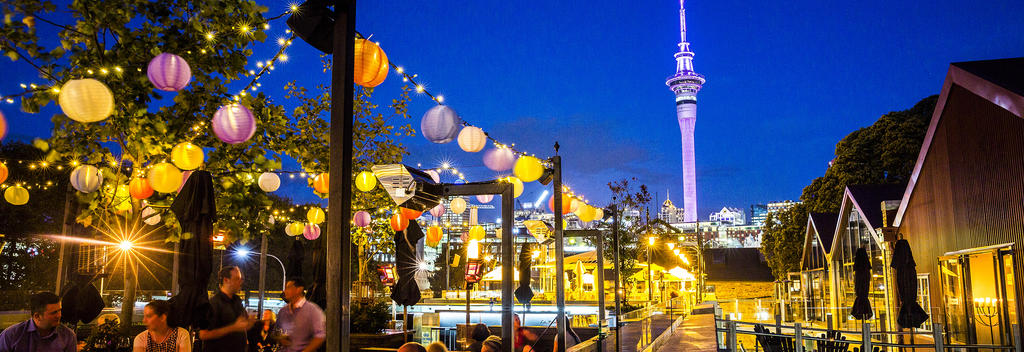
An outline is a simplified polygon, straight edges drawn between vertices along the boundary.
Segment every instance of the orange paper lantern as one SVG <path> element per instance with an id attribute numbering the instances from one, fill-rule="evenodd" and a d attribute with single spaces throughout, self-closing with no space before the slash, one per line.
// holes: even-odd
<path id="1" fill-rule="evenodd" d="M 425 244 L 431 247 L 435 247 L 439 244 L 443 234 L 441 226 L 430 226 L 427 230 L 426 236 L 426 240 Z"/>
<path id="2" fill-rule="evenodd" d="M 572 198 L 563 192 L 561 202 L 562 214 L 566 214 L 572 211 Z M 554 212 L 554 194 L 549 200 L 549 209 Z"/>
<path id="3" fill-rule="evenodd" d="M 9 172 L 8 168 L 7 167 L 4 163 L 0 162 L 0 183 L 2 183 L 7 179 Z"/>
<path id="4" fill-rule="evenodd" d="M 329 190 L 329 173 L 321 173 L 315 177 L 313 181 L 312 186 L 316 192 L 326 194 Z"/>
<path id="5" fill-rule="evenodd" d="M 365 39 L 356 39 L 354 43 L 354 82 L 362 86 L 370 88 L 375 87 L 383 82 L 387 75 L 389 70 L 389 63 L 386 54 L 377 44 Z"/>
<path id="6" fill-rule="evenodd" d="M 401 213 L 406 219 L 411 220 L 415 220 L 419 218 L 423 212 L 421 211 L 417 211 L 403 207 L 400 208 Z"/>
<path id="7" fill-rule="evenodd" d="M 138 199 L 140 200 L 149 198 L 154 192 L 153 188 L 149 184 L 148 180 L 146 178 L 138 177 L 131 180 L 129 184 L 129 192 L 132 198 Z"/>
<path id="8" fill-rule="evenodd" d="M 395 231 L 404 231 L 409 225 L 409 219 L 404 216 L 401 212 L 396 212 L 390 217 L 390 222 L 391 228 Z"/>

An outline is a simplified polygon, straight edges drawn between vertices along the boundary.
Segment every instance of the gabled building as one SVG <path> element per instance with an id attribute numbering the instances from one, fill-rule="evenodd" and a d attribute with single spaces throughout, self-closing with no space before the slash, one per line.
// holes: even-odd
<path id="1" fill-rule="evenodd" d="M 1024 140 L 1024 58 L 953 63 L 950 67 L 915 166 L 894 222 L 900 236 L 908 241 L 915 259 L 919 285 L 918 300 L 937 322 L 943 323 L 947 342 L 974 344 L 1009 344 L 1024 312 L 1020 299 L 1024 293 L 1020 278 L 1024 277 Z"/>
<path id="2" fill-rule="evenodd" d="M 805 321 L 824 323 L 830 306 L 829 264 L 828 257 L 831 247 L 838 217 L 836 213 L 809 213 L 799 276 L 799 299 L 802 304 L 801 315 Z"/>
<path id="3" fill-rule="evenodd" d="M 882 236 L 883 220 L 883 203 L 901 199 L 906 186 L 902 184 L 890 185 L 850 185 L 845 190 L 839 213 L 831 248 L 828 252 L 828 266 L 832 284 L 831 289 L 832 315 L 835 326 L 846 329 L 860 329 L 861 320 L 854 320 L 850 313 L 854 300 L 854 256 L 859 248 L 864 248 L 870 261 L 872 277 L 870 283 L 869 299 L 874 314 L 870 322 L 877 327 L 890 325 L 894 318 L 890 316 L 889 269 L 889 248 Z"/>

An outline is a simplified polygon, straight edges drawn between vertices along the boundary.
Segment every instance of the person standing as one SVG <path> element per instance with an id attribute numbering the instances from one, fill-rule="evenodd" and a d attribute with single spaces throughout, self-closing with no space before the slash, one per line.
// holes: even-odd
<path id="1" fill-rule="evenodd" d="M 147 304 L 144 309 L 144 322 L 148 329 L 142 332 L 135 337 L 133 345 L 133 352 L 191 352 L 192 348 L 191 342 L 191 337 L 188 331 L 180 327 L 170 327 L 167 322 L 167 315 L 170 310 L 170 306 L 167 301 L 159 300 L 154 300 Z"/>
<path id="2" fill-rule="evenodd" d="M 225 266 L 219 272 L 220 283 L 219 290 L 210 299 L 210 311 L 204 325 L 199 332 L 199 339 L 203 341 L 203 350 L 211 352 L 247 352 L 247 346 L 246 331 L 255 323 L 248 316 L 240 298 L 237 294 L 241 289 L 243 281 L 242 274 L 237 266 Z"/>
<path id="3" fill-rule="evenodd" d="M 316 351 L 326 340 L 325 315 L 319 306 L 305 299 L 305 284 L 301 278 L 295 277 L 287 280 L 284 292 L 284 298 L 288 304 L 279 311 L 277 323 L 283 334 L 280 343 L 288 352 L 309 352 Z"/>
<path id="4" fill-rule="evenodd" d="M 0 335 L 0 352 L 75 352 L 77 348 L 77 341 L 75 333 L 70 329 L 60 324 L 62 306 L 58 296 L 50 292 L 36 293 L 30 297 L 30 303 L 31 319 L 14 325 L 4 330 Z"/>

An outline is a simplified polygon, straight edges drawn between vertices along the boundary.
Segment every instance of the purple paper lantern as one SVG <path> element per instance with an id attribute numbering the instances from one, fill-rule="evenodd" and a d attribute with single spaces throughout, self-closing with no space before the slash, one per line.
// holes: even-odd
<path id="1" fill-rule="evenodd" d="M 433 217 L 438 218 L 444 214 L 446 210 L 446 209 L 442 204 L 438 204 L 438 205 L 431 209 L 430 213 Z"/>
<path id="2" fill-rule="evenodd" d="M 238 104 L 229 104 L 219 108 L 215 114 L 212 121 L 214 132 L 219 139 L 226 143 L 233 144 L 238 144 L 246 141 L 251 138 L 256 129 L 256 122 L 252 113 L 249 109 L 242 105 Z"/>
<path id="3" fill-rule="evenodd" d="M 303 237 L 309 240 L 315 240 L 320 236 L 321 230 L 319 226 L 315 224 L 307 224 L 304 229 L 303 233 Z"/>
<path id="4" fill-rule="evenodd" d="M 486 195 L 477 195 L 476 198 L 480 203 L 488 203 L 492 201 L 495 195 L 489 194 Z"/>
<path id="5" fill-rule="evenodd" d="M 358 211 L 354 214 L 353 219 L 355 226 L 364 227 L 369 226 L 371 222 L 371 218 L 369 213 L 365 211 Z"/>
<path id="6" fill-rule="evenodd" d="M 490 169 L 497 172 L 505 171 L 511 169 L 514 165 L 516 157 L 512 150 L 507 148 L 495 148 L 487 151 L 484 156 L 484 164 Z"/>
<path id="7" fill-rule="evenodd" d="M 462 126 L 461 120 L 453 109 L 447 106 L 441 105 L 437 105 L 426 112 L 421 121 L 421 130 L 424 137 L 432 142 L 441 144 L 453 141 L 457 136 Z"/>
<path id="8" fill-rule="evenodd" d="M 147 75 L 149 79 L 157 89 L 165 91 L 177 91 L 187 86 L 191 79 L 191 71 L 187 62 L 182 58 L 174 54 L 166 53 L 161 53 L 151 60 L 147 68 Z"/>

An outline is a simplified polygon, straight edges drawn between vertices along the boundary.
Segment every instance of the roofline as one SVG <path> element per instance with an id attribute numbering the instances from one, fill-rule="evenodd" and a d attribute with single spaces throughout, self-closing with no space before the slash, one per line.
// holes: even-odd
<path id="1" fill-rule="evenodd" d="M 807 252 L 810 245 L 809 237 L 807 236 L 808 232 L 813 229 L 815 238 L 820 244 L 824 244 L 823 243 L 820 236 L 820 232 L 817 228 L 810 213 L 808 213 L 808 222 L 807 231 L 805 231 L 805 238 L 803 251 L 800 264 L 801 264 L 801 271 L 803 271 L 803 265 L 807 258 Z M 824 247 L 820 246 L 823 257 L 825 257 L 825 265 L 826 270 L 829 265 L 830 260 L 829 253 L 824 252 Z"/>
<path id="2" fill-rule="evenodd" d="M 911 197 L 916 188 L 916 184 L 934 137 L 937 126 L 946 105 L 951 88 L 955 84 L 992 103 L 1003 108 L 1018 117 L 1024 118 L 1024 97 L 958 67 L 954 64 L 950 64 L 945 81 L 934 111 L 914 168 L 909 180 L 893 223 L 893 227 L 900 227 Z"/>
<path id="3" fill-rule="evenodd" d="M 879 236 L 877 229 L 873 228 L 873 225 L 868 222 L 864 212 L 859 203 L 854 198 L 848 186 L 843 189 L 844 191 L 843 200 L 838 214 L 835 232 L 834 235 L 832 245 L 827 255 L 830 262 L 832 256 L 835 252 L 836 248 L 842 237 L 840 235 L 844 227 L 840 225 L 844 219 L 844 210 L 847 209 L 847 200 L 850 200 L 853 206 L 853 210 L 856 210 L 867 225 L 868 229 L 873 240 L 881 246 L 883 242 Z"/>

